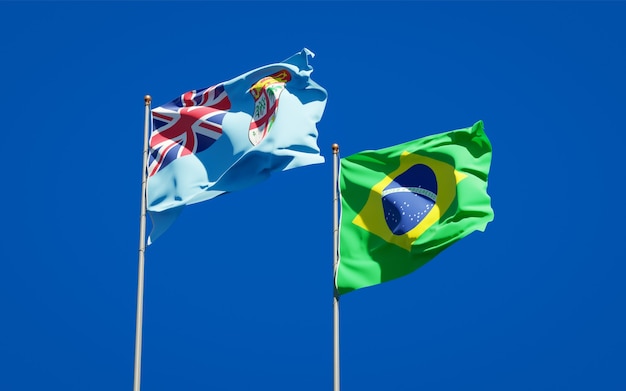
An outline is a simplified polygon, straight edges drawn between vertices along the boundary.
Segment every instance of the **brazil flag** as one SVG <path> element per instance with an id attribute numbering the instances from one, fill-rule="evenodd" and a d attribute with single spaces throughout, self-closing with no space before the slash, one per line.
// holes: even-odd
<path id="1" fill-rule="evenodd" d="M 378 284 L 409 274 L 423 265 L 453 243 L 476 230 L 483 231 L 493 217 L 490 198 L 486 191 L 492 152 L 491 144 L 484 132 L 483 122 L 479 121 L 471 127 L 434 135 L 375 151 L 364 151 L 341 159 L 340 179 L 341 215 L 339 233 L 339 261 L 334 282 L 339 294 Z"/>

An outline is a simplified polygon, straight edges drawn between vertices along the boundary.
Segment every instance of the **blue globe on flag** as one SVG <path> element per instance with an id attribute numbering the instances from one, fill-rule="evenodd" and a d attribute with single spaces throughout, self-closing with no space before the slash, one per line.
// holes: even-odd
<path id="1" fill-rule="evenodd" d="M 436 202 L 438 186 L 434 171 L 426 165 L 422 164 L 416 164 L 395 178 L 382 192 L 382 201 L 385 220 L 389 228 L 394 235 L 403 235 L 415 228 L 426 216 L 433 208 Z"/>

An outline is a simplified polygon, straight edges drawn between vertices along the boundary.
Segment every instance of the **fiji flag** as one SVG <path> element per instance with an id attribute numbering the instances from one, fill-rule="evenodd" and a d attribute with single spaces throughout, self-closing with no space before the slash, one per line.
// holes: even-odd
<path id="1" fill-rule="evenodd" d="M 308 60 L 315 55 L 306 48 L 282 62 L 258 68 L 228 81 L 206 88 L 187 92 L 172 101 L 152 110 L 153 128 L 150 138 L 147 191 L 148 211 L 154 225 L 148 239 L 148 245 L 164 232 L 177 218 L 184 206 L 208 200 L 223 194 L 248 187 L 266 179 L 273 172 L 324 162 L 317 144 L 317 124 L 321 118 L 327 101 L 327 91 L 310 78 L 312 70 Z"/>
<path id="2" fill-rule="evenodd" d="M 483 122 L 479 121 L 471 127 L 427 137 L 376 151 L 364 151 L 340 160 L 341 220 L 339 230 L 339 261 L 335 278 L 337 292 L 341 294 L 401 277 L 419 268 L 453 243 L 476 230 L 483 230 L 493 217 L 490 198 L 486 191 L 492 151 L 490 143 L 483 129 Z"/>

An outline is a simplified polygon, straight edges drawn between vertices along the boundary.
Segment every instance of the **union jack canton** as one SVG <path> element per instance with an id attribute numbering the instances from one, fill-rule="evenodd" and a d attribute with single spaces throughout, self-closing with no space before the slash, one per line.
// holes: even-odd
<path id="1" fill-rule="evenodd" d="M 222 83 L 218 85 L 199 90 L 194 90 L 187 92 L 170 102 L 152 110 L 153 120 L 153 128 L 150 140 L 150 152 L 148 174 L 152 176 L 180 157 L 201 152 L 210 147 L 222 134 L 222 122 L 225 115 L 232 106 Z"/>

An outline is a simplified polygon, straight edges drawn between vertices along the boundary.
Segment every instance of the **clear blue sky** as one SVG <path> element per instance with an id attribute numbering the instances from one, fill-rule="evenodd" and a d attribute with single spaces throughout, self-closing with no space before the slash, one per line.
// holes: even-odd
<path id="1" fill-rule="evenodd" d="M 319 127 L 319 144 L 327 163 L 276 174 L 260 185 L 186 208 L 176 224 L 146 252 L 142 390 L 256 390 L 315 391 L 332 390 L 332 143 L 339 143 L 342 155 L 386 147 L 435 133 L 466 127 L 482 119 L 494 150 L 488 189 L 496 216 L 485 232 L 468 235 L 421 269 L 405 277 L 343 296 L 341 302 L 341 390 L 617 391 L 626 389 L 626 339 L 623 177 L 626 95 L 626 2 L 618 2 L 96 2 L 23 2 L 0 2 L 2 135 L 4 139 L 1 196 L 3 232 L 0 239 L 0 391 L 107 391 L 132 390 L 139 231 L 144 95 L 149 93 L 157 106 L 190 89 L 210 86 L 265 64 L 281 61 L 305 47 L 315 52 L 313 79 L 328 90 L 328 103 Z"/>

